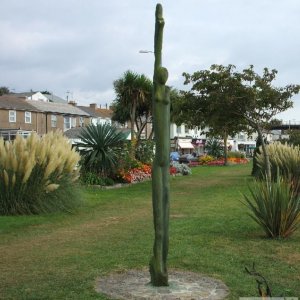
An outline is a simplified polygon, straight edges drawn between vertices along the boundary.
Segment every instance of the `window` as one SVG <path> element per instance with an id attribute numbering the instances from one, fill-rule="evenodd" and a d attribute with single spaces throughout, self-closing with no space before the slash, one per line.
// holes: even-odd
<path id="1" fill-rule="evenodd" d="M 16 111 L 14 110 L 10 110 L 9 113 L 9 122 L 16 122 Z"/>
<path id="2" fill-rule="evenodd" d="M 246 139 L 245 134 L 241 133 L 238 135 L 238 139 L 241 141 L 245 141 Z"/>
<path id="3" fill-rule="evenodd" d="M 31 124 L 31 112 L 27 112 L 26 110 L 25 115 L 25 123 L 27 123 Z"/>
<path id="4" fill-rule="evenodd" d="M 51 127 L 57 127 L 57 116 L 55 115 L 51 115 Z"/>
<path id="5" fill-rule="evenodd" d="M 64 117 L 64 131 L 65 131 L 71 128 L 71 118 L 69 117 Z"/>
<path id="6" fill-rule="evenodd" d="M 69 118 L 71 119 L 71 122 L 72 128 L 76 127 L 76 117 Z"/>
<path id="7" fill-rule="evenodd" d="M 189 129 L 187 125 L 184 125 L 185 133 L 186 134 L 190 133 L 189 132 Z"/>
<path id="8" fill-rule="evenodd" d="M 181 125 L 179 126 L 177 126 L 177 131 L 176 129 L 177 134 L 181 134 Z"/>
<path id="9" fill-rule="evenodd" d="M 79 126 L 82 127 L 84 126 L 84 119 L 85 118 L 81 117 L 79 119 Z"/>

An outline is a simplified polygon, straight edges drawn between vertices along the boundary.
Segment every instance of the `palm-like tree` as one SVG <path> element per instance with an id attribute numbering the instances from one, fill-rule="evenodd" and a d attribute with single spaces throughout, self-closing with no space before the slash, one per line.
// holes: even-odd
<path id="1" fill-rule="evenodd" d="M 82 142 L 75 143 L 80 152 L 83 157 L 83 163 L 85 168 L 92 170 L 105 176 L 112 172 L 118 164 L 118 159 L 123 144 L 126 139 L 125 135 L 114 127 L 108 124 L 103 124 L 93 125 L 91 124 L 84 128 L 83 129 L 79 137 Z"/>
<path id="2" fill-rule="evenodd" d="M 129 113 L 131 128 L 131 135 L 132 143 L 134 142 L 135 136 L 134 126 L 135 124 L 137 112 L 138 107 L 144 103 L 149 102 L 149 98 L 151 101 L 152 93 L 152 81 L 143 74 L 138 74 L 128 70 L 124 74 L 120 79 L 114 81 L 114 87 L 116 95 L 116 99 L 115 102 L 120 104 L 124 107 L 124 111 L 130 112 Z"/>

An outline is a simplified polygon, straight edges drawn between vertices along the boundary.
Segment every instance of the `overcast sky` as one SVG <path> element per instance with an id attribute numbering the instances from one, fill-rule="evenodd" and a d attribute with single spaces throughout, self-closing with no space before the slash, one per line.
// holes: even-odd
<path id="1" fill-rule="evenodd" d="M 1 0 L 0 37 L 0 86 L 6 86 L 13 91 L 20 92 L 35 90 L 48 90 L 65 99 L 69 90 L 70 94 L 79 104 L 86 105 L 93 103 L 102 104 L 111 103 L 114 98 L 113 81 L 121 77 L 126 69 L 145 74 L 151 78 L 153 73 L 153 54 L 140 54 L 139 49 L 153 50 L 155 0 L 35 0 Z M 209 68 L 211 64 L 234 64 L 239 71 L 253 63 L 258 74 L 265 67 L 279 70 L 275 86 L 283 86 L 291 83 L 300 84 L 300 20 L 300 0 L 162 0 L 165 22 L 163 53 L 163 63 L 169 70 L 169 85 L 179 89 L 184 89 L 182 72 L 192 73 L 196 71 Z M 300 95 L 294 97 L 294 108 L 280 116 L 285 120 L 296 120 L 300 122 Z"/>

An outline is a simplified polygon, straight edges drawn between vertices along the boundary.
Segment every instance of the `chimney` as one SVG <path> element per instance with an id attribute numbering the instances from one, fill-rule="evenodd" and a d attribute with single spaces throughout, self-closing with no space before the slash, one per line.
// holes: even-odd
<path id="1" fill-rule="evenodd" d="M 73 106 L 77 106 L 77 103 L 73 100 L 71 100 L 67 103 Z"/>
<path id="2" fill-rule="evenodd" d="M 92 103 L 91 105 L 90 103 L 90 108 L 95 111 L 97 107 L 97 104 L 96 103 Z"/>
<path id="3" fill-rule="evenodd" d="M 105 106 L 107 110 L 108 108 L 108 104 L 106 102 Z"/>
<path id="4" fill-rule="evenodd" d="M 100 110 L 101 108 L 101 103 L 99 106 Z"/>

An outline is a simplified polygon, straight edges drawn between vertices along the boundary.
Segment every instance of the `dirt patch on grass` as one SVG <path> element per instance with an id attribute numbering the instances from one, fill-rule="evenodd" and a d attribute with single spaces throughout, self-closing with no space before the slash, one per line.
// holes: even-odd
<path id="1" fill-rule="evenodd" d="M 298 252 L 291 253 L 291 250 L 284 247 L 285 248 L 279 248 L 277 252 L 277 256 L 280 260 L 284 261 L 289 264 L 292 265 L 300 265 L 300 253 Z"/>
<path id="2" fill-rule="evenodd" d="M 169 300 L 188 300 L 192 299 L 197 300 L 211 300 L 224 299 L 228 294 L 228 287 L 221 281 L 192 272 L 177 270 L 169 270 L 169 286 L 165 287 L 154 287 L 149 283 L 150 277 L 148 270 L 143 270 L 129 270 L 123 273 L 113 273 L 106 277 L 98 278 L 96 284 L 96 291 L 114 299 L 134 299 L 138 300 L 149 299 L 158 300 L 162 299 Z"/>

